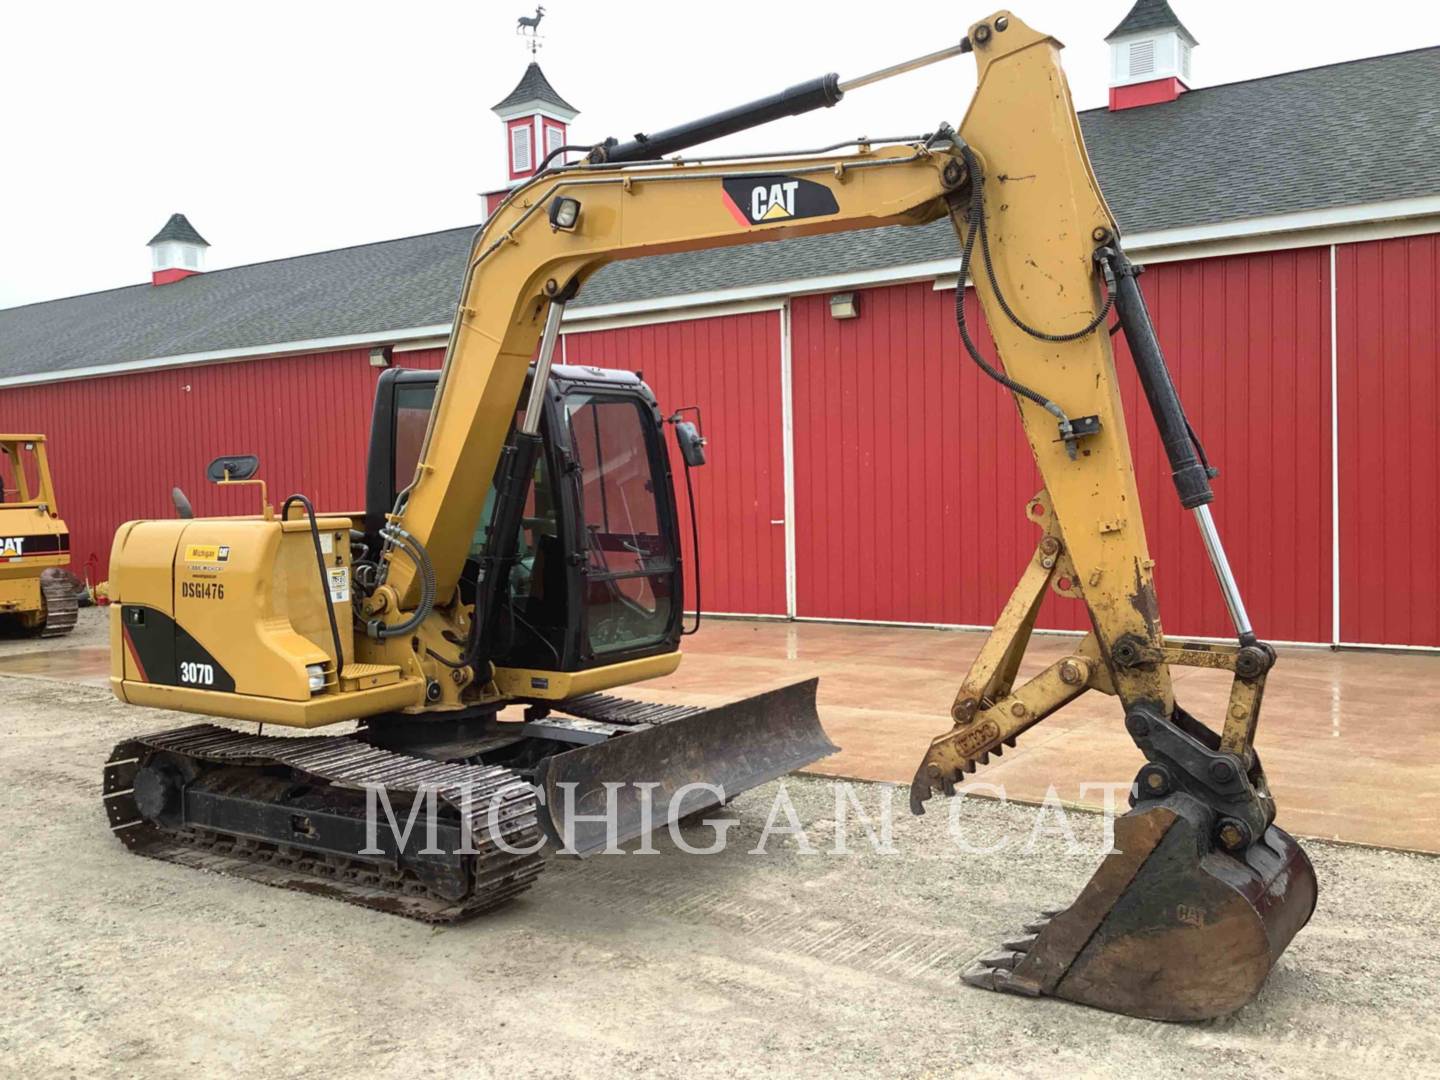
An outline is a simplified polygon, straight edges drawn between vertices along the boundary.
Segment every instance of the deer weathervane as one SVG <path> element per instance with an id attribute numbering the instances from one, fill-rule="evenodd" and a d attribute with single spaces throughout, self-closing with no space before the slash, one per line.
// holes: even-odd
<path id="1" fill-rule="evenodd" d="M 517 21 L 516 34 L 524 36 L 533 58 L 536 54 L 540 46 L 540 38 L 538 34 L 538 27 L 544 16 L 545 10 L 544 6 L 537 5 L 534 16 L 520 16 Z"/>

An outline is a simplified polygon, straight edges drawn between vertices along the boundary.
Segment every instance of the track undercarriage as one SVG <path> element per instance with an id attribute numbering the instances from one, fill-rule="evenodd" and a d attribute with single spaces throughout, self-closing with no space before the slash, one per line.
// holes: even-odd
<path id="1" fill-rule="evenodd" d="M 541 872 L 547 844 L 567 854 L 586 855 L 711 808 L 740 792 L 799 768 L 834 750 L 818 725 L 813 680 L 712 709 L 636 702 L 596 694 L 528 711 L 525 722 L 504 722 L 492 714 L 449 720 L 382 717 L 351 735 L 298 737 L 250 734 L 204 723 L 118 743 L 104 771 L 104 798 L 111 829 L 136 854 L 332 898 L 432 923 L 454 923 L 499 907 L 528 889 Z"/>

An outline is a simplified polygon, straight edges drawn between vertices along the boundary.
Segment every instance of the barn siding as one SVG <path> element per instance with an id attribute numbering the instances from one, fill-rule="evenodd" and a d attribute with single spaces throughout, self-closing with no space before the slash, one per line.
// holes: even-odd
<path id="1" fill-rule="evenodd" d="M 833 321 L 823 295 L 792 300 L 798 614 L 803 616 L 985 625 L 994 618 L 1036 539 L 1019 508 L 1039 484 L 1009 398 L 962 357 L 953 322 L 953 294 L 926 283 L 861 290 L 859 319 Z M 1142 281 L 1181 392 L 1218 466 L 1216 513 L 1258 629 L 1275 640 L 1331 640 L 1329 248 L 1314 248 L 1156 265 Z M 113 530 L 124 519 L 170 515 L 169 487 L 184 486 L 201 514 L 251 512 L 255 493 L 217 489 L 203 481 L 203 465 L 217 453 L 258 452 L 273 500 L 302 489 L 331 509 L 359 508 L 375 372 L 360 349 L 0 389 L 0 429 L 36 429 L 48 433 L 60 507 L 71 527 L 76 567 L 91 561 L 103 578 Z M 1440 236 L 1339 246 L 1336 288 L 1342 641 L 1440 646 L 1440 606 L 1431 570 L 1440 560 L 1440 436 L 1433 418 L 1440 407 Z M 700 403 L 714 456 L 696 477 L 702 515 L 707 609 L 781 615 L 785 601 L 783 506 L 779 315 L 762 313 L 566 334 L 568 359 L 641 369 L 667 409 Z M 1118 366 L 1168 631 L 1225 636 L 1229 628 L 1192 525 L 1176 506 L 1162 452 L 1122 348 Z M 1079 606 L 1050 599 L 1041 626 L 1083 629 Z M 437 367 L 441 349 L 395 354 L 399 365 Z"/>
<path id="2" fill-rule="evenodd" d="M 1430 235 L 1338 246 L 1337 250 L 1336 301 L 1340 523 L 1341 640 L 1346 642 L 1440 646 L 1440 592 L 1436 585 L 1440 560 L 1440 444 L 1437 420 L 1440 412 L 1440 236 Z"/>
<path id="3" fill-rule="evenodd" d="M 921 283 L 865 290 L 858 319 L 833 320 L 824 296 L 798 297 L 793 303 L 798 612 L 801 616 L 987 625 L 999 611 L 1040 534 L 1022 518 L 1021 505 L 1041 485 L 1009 395 L 987 379 L 963 354 L 954 322 L 954 293 Z M 1279 640 L 1326 641 L 1330 634 L 1329 346 L 1327 249 L 1302 250 L 1156 265 L 1142 282 L 1179 389 L 1221 475 L 1215 510 L 1255 623 L 1262 633 Z M 1166 627 L 1171 633 L 1224 636 L 1232 632 L 1193 523 L 1176 502 L 1164 456 L 1123 345 L 1117 363 Z M 1042 628 L 1083 629 L 1087 624 L 1081 604 L 1050 598 L 1040 616 Z M 993 360 L 993 350 L 972 293 L 966 301 L 982 347 Z"/>

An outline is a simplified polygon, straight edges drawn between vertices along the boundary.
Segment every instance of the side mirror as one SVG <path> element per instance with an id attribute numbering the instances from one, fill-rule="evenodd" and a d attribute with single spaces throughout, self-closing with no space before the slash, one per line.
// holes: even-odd
<path id="1" fill-rule="evenodd" d="M 707 441 L 700 433 L 696 425 L 688 421 L 674 420 L 675 437 L 685 464 L 689 468 L 701 466 L 706 463 L 705 446 Z"/>
<path id="2" fill-rule="evenodd" d="M 226 481 L 241 481 L 250 479 L 258 472 L 259 460 L 256 455 L 225 455 L 212 460 L 206 469 L 207 478 L 213 483 L 220 483 Z"/>
<path id="3" fill-rule="evenodd" d="M 186 495 L 179 486 L 172 487 L 171 496 L 178 519 L 193 519 L 195 515 L 191 504 Z"/>

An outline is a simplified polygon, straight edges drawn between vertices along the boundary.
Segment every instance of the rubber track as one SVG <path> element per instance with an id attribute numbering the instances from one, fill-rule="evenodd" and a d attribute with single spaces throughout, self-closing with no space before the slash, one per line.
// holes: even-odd
<path id="1" fill-rule="evenodd" d="M 557 701 L 553 706 L 553 710 L 575 717 L 622 726 L 637 726 L 658 725 L 706 711 L 704 706 L 681 706 L 630 700 L 599 693 L 593 693 Z"/>
<path id="2" fill-rule="evenodd" d="M 44 600 L 46 616 L 44 625 L 40 632 L 40 637 L 56 637 L 70 633 L 78 621 L 78 595 L 75 589 L 74 579 L 67 575 L 50 578 L 42 574 L 41 589 Z"/>
<path id="3" fill-rule="evenodd" d="M 207 723 L 126 740 L 116 746 L 104 770 L 104 802 L 111 829 L 129 849 L 140 855 L 336 899 L 434 924 L 454 923 L 500 907 L 531 887 L 543 868 L 538 800 L 532 788 L 511 771 L 498 767 L 446 763 L 394 753 L 342 736 L 293 738 L 243 734 Z M 379 783 L 389 792 L 416 793 L 430 788 L 468 820 L 475 854 L 468 856 L 472 891 L 455 901 L 430 892 L 416 877 L 395 867 L 336 854 L 324 855 L 292 847 L 203 830 L 165 828 L 142 820 L 131 787 L 144 756 L 158 750 L 213 764 L 237 766 L 282 765 L 304 777 L 358 790 Z M 491 804 L 497 804 L 498 839 L 488 828 Z M 499 847 L 499 839 L 525 853 L 515 854 Z"/>

